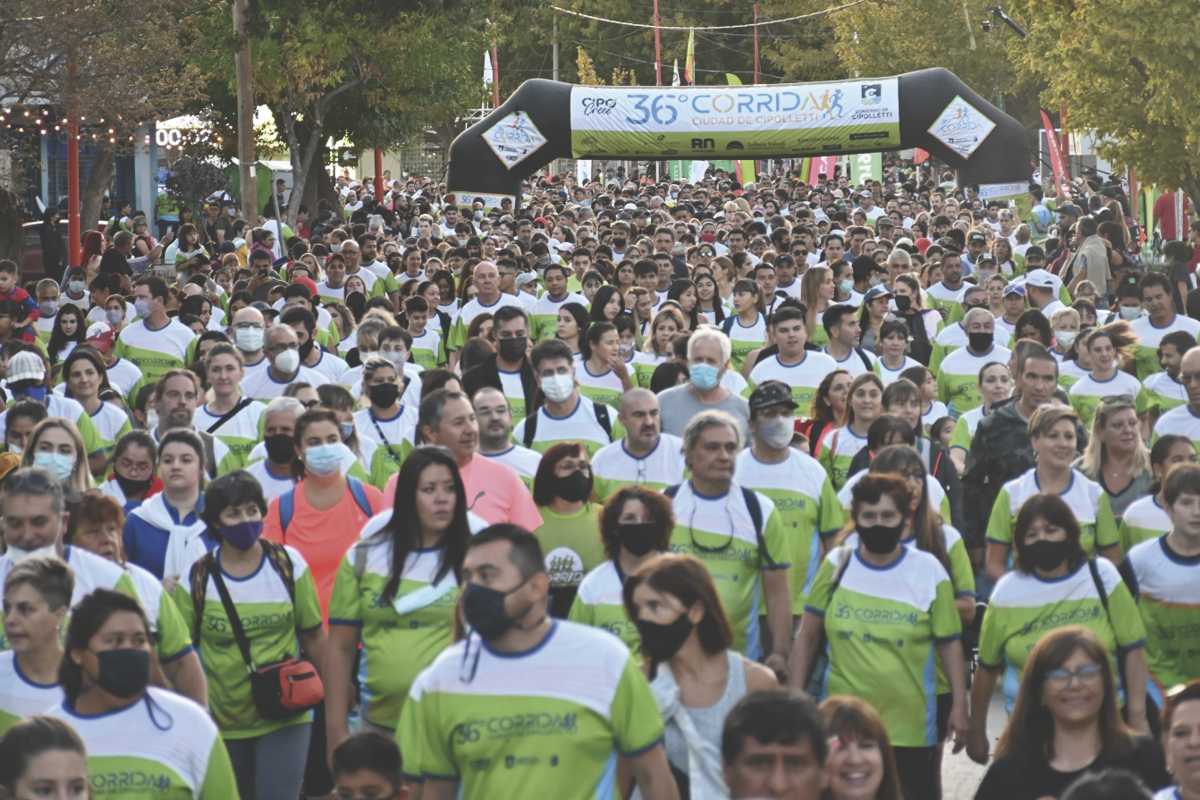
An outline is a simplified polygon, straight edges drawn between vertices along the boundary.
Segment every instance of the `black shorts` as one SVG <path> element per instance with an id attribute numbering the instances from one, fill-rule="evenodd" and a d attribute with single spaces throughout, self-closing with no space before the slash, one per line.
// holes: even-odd
<path id="1" fill-rule="evenodd" d="M 948 725 L 952 708 L 953 698 L 952 694 L 939 694 L 936 699 L 936 718 L 938 742 L 944 742 L 947 738 L 949 734 Z"/>

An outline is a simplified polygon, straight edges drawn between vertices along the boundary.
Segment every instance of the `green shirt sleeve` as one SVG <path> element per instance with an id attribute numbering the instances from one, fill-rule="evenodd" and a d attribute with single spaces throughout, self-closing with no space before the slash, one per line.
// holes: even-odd
<path id="1" fill-rule="evenodd" d="M 764 524 L 763 539 L 763 544 L 773 564 L 767 563 L 762 564 L 763 569 L 786 569 L 790 564 L 788 559 L 785 527 L 778 509 L 774 507 Z"/>
<path id="2" fill-rule="evenodd" d="M 955 597 L 969 596 L 974 598 L 976 587 L 974 573 L 963 539 L 959 538 L 949 550 L 948 555 L 950 566 L 950 574 Z"/>
<path id="3" fill-rule="evenodd" d="M 950 446 L 952 450 L 956 448 L 969 452 L 972 438 L 965 416 L 959 416 L 951 435 Z"/>
<path id="4" fill-rule="evenodd" d="M 418 778 L 431 777 L 446 779 L 458 779 L 458 772 L 450 749 L 452 737 L 449 732 L 443 733 L 435 714 L 437 696 L 429 693 L 417 693 L 416 686 L 402 707 L 399 723 L 396 729 L 396 737 L 401 753 L 404 773 Z"/>
<path id="5" fill-rule="evenodd" d="M 834 572 L 835 566 L 830 558 L 824 558 L 821 563 L 814 578 L 806 599 L 805 611 L 814 613 L 822 618 L 831 601 L 831 596 L 833 589 Z"/>
<path id="6" fill-rule="evenodd" d="M 1004 649 L 1005 633 L 1003 623 L 1004 609 L 990 604 L 985 611 L 981 627 L 979 643 L 979 660 L 982 665 L 992 669 L 999 669 L 1004 664 Z"/>
<path id="7" fill-rule="evenodd" d="M 90 455 L 106 450 L 105 445 L 96 428 L 89 414 L 85 410 L 76 421 L 76 426 L 80 434 L 84 444 L 86 452 Z M 129 427 L 127 421 L 125 429 Z"/>
<path id="8" fill-rule="evenodd" d="M 1137 605 L 1124 581 L 1119 581 L 1109 594 L 1109 616 L 1119 650 L 1132 649 L 1143 644 L 1146 639 L 1145 626 Z"/>
<path id="9" fill-rule="evenodd" d="M 831 536 L 840 530 L 845 523 L 845 512 L 827 475 L 821 487 L 819 521 L 818 525 L 820 535 L 824 538 Z M 814 553 L 814 557 L 818 554 Z"/>
<path id="10" fill-rule="evenodd" d="M 1120 537 L 1116 520 L 1112 510 L 1109 495 L 1102 491 L 1096 514 L 1095 535 L 1096 542 L 1095 546 L 1097 555 L 1106 548 L 1120 544 Z"/>
<path id="11" fill-rule="evenodd" d="M 171 596 L 164 590 L 159 597 L 159 606 L 157 616 L 157 637 L 156 646 L 160 661 L 167 662 L 175 659 L 186 653 L 191 647 L 191 638 L 188 626 Z"/>
<path id="12" fill-rule="evenodd" d="M 189 576 L 185 573 L 176 585 L 171 594 L 172 599 L 179 613 L 190 641 L 197 641 L 199 632 L 195 628 L 195 610 L 191 594 Z"/>
<path id="13" fill-rule="evenodd" d="M 988 541 L 1011 546 L 1015 521 L 1011 513 L 1011 504 L 1007 489 L 1002 488 L 998 494 L 992 509 L 986 531 L 986 537 Z"/>
<path id="14" fill-rule="evenodd" d="M 567 618 L 570 621 L 590 626 L 594 626 L 594 616 L 592 606 L 582 601 L 577 593 L 571 605 Z"/>
<path id="15" fill-rule="evenodd" d="M 455 321 L 447 345 L 448 350 L 457 350 L 462 348 L 466 341 L 467 327 L 461 314 Z"/>
<path id="16" fill-rule="evenodd" d="M 199 800 L 240 800 L 237 784 L 227 749 L 223 740 L 220 736 L 216 736 L 209 756 L 207 770 L 198 796 Z"/>
<path id="17" fill-rule="evenodd" d="M 623 755 L 637 755 L 651 748 L 662 739 L 664 732 L 663 723 L 647 681 L 632 655 L 627 658 L 610 710 L 610 718 L 617 747 Z"/>
<path id="18" fill-rule="evenodd" d="M 932 631 L 934 638 L 941 641 L 961 637 L 961 620 L 954 602 L 954 591 L 948 576 L 944 576 L 937 584 L 933 605 L 930 611 Z"/>
<path id="19" fill-rule="evenodd" d="M 359 585 L 351 559 L 354 549 L 352 548 L 341 561 L 336 572 L 334 585 L 329 606 L 330 624 L 361 624 L 362 620 Z"/>
<path id="20" fill-rule="evenodd" d="M 301 631 L 308 631 L 321 626 L 323 620 L 314 580 L 311 571 L 306 567 L 302 574 L 296 582 L 295 591 L 294 612 L 297 626 Z"/>

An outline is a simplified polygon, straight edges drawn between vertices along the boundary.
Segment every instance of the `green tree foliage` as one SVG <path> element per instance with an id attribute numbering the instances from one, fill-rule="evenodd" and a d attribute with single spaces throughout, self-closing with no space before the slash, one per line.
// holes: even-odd
<path id="1" fill-rule="evenodd" d="M 1196 78 L 1200 71 L 1200 31 L 1195 0 L 1018 0 L 1009 11 L 1029 22 L 1030 37 L 1017 59 L 1022 69 L 1047 83 L 1046 105 L 1065 105 L 1070 128 L 1095 130 L 1101 138 L 1098 150 L 1113 163 L 1135 169 L 1142 180 L 1186 191 L 1195 206 L 1200 207 L 1200 90 Z"/>

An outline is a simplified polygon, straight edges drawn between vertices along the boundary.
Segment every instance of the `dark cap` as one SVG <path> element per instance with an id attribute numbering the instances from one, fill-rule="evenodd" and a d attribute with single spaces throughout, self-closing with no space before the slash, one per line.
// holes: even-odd
<path id="1" fill-rule="evenodd" d="M 1057 206 L 1056 213 L 1063 214 L 1068 214 L 1077 217 L 1082 216 L 1082 211 L 1079 206 L 1069 202 Z"/>
<path id="2" fill-rule="evenodd" d="M 787 384 L 778 380 L 769 380 L 759 385 L 754 389 L 749 398 L 749 408 L 752 413 L 774 406 L 785 405 L 794 410 L 798 407 Z"/>
<path id="3" fill-rule="evenodd" d="M 986 237 L 984 233 L 977 231 L 970 233 L 969 242 L 976 243 L 974 242 L 986 243 Z"/>

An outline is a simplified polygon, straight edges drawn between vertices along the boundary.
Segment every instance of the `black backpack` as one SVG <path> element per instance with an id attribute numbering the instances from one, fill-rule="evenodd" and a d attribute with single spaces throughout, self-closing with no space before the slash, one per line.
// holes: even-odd
<path id="1" fill-rule="evenodd" d="M 607 406 L 601 403 L 593 402 L 593 407 L 596 420 L 605 433 L 610 443 L 613 441 L 612 426 Z M 531 448 L 536 437 L 537 426 L 540 408 L 535 410 L 526 417 L 523 435 L 523 445 L 527 448 Z"/>

